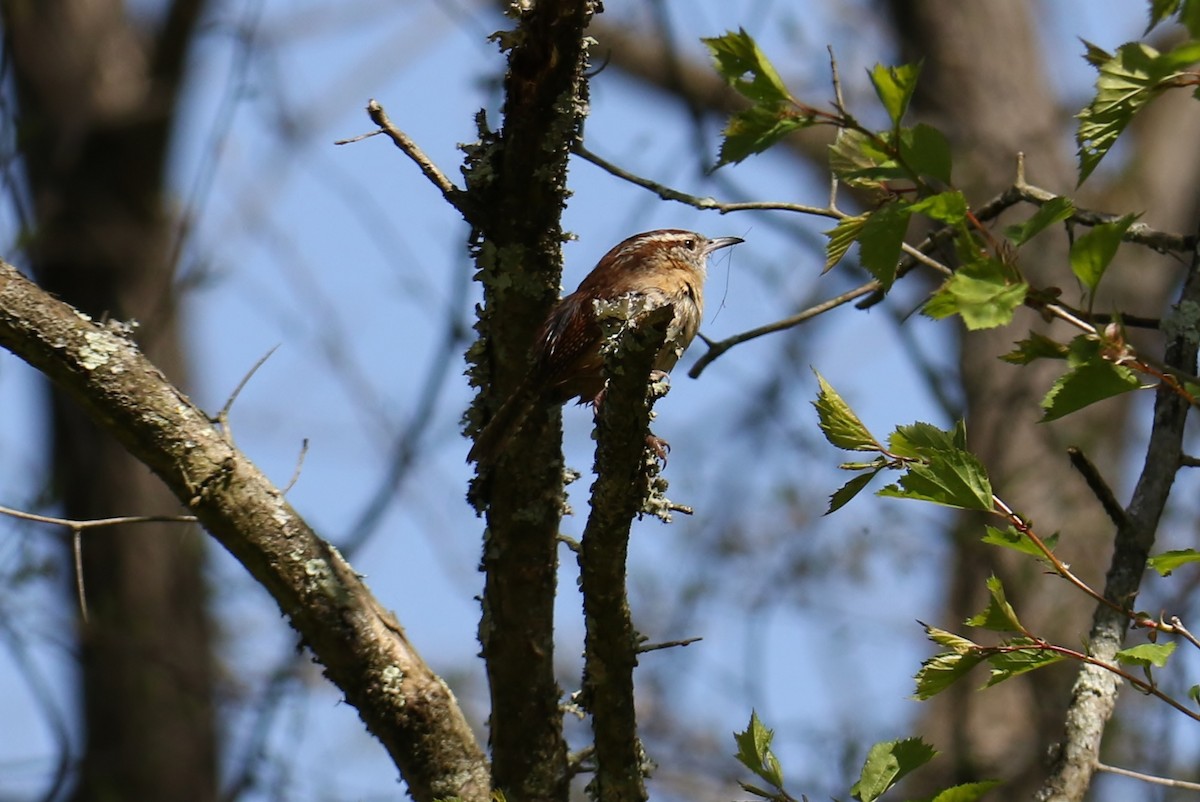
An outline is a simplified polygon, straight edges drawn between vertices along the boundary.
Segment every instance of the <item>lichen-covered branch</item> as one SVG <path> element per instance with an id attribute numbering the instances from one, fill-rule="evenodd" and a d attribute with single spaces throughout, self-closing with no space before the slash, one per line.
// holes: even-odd
<path id="1" fill-rule="evenodd" d="M 646 799 L 644 772 L 645 760 L 636 727 L 633 674 L 637 661 L 638 645 L 626 594 L 626 562 L 631 521 L 643 507 L 647 493 L 646 439 L 655 390 L 646 388 L 652 365 L 666 338 L 674 309 L 668 305 L 625 320 L 606 352 L 605 363 L 609 379 L 597 421 L 596 480 L 592 486 L 591 511 L 581 541 L 580 568 L 586 631 L 582 704 L 592 713 L 596 771 L 590 789 L 593 799 L 603 802 L 639 802 Z"/>
<path id="2" fill-rule="evenodd" d="M 0 262 L 0 344 L 39 370 L 162 479 L 207 531 L 238 559 L 273 598 L 372 733 L 384 744 L 416 799 L 425 802 L 456 795 L 465 800 L 488 800 L 490 789 L 487 762 L 449 688 L 423 661 L 392 614 L 382 608 L 337 550 L 319 538 L 257 467 L 235 448 L 223 432 L 144 357 L 120 323 L 99 324 L 42 291 L 10 265 Z"/>
<path id="3" fill-rule="evenodd" d="M 587 110 L 587 26 L 602 4 L 589 0 L 544 0 L 506 5 L 517 26 L 493 37 L 508 54 L 501 125 L 493 130 L 482 112 L 478 116 L 479 142 L 466 146 L 465 191 L 471 214 L 472 246 L 485 301 L 476 329 L 481 336 L 467 353 L 470 380 L 480 391 L 468 415 L 471 433 L 484 424 L 527 375 L 533 335 L 557 299 L 561 275 L 562 211 L 566 202 L 568 157 Z M 554 620 L 559 526 L 565 503 L 560 409 L 538 406 L 495 464 L 481 469 L 468 496 L 487 520 L 481 565 L 485 575 L 480 640 L 488 677 L 491 707 L 489 724 L 494 786 L 522 802 L 565 802 L 569 794 L 567 755 L 555 668 Z"/>
<path id="4" fill-rule="evenodd" d="M 1183 434 L 1189 407 L 1187 401 L 1164 382 L 1157 391 L 1152 428 L 1143 469 L 1115 539 L 1115 547 L 1103 595 L 1120 609 L 1133 606 L 1168 496 L 1181 462 Z M 1065 734 L 1055 765 L 1036 797 L 1043 802 L 1078 802 L 1084 798 L 1096 769 L 1102 737 L 1115 705 L 1121 680 L 1109 671 L 1092 664 L 1083 665 L 1077 677 L 1065 721 Z M 1113 664 L 1116 651 L 1121 650 L 1129 618 L 1109 605 L 1100 604 L 1096 609 L 1088 642 L 1090 654 L 1100 662 Z M 1194 373 L 1197 357 L 1197 333 L 1194 328 L 1180 333 L 1168 342 L 1164 361 L 1168 366 Z M 1194 250 L 1189 274 L 1177 304 L 1200 304 L 1200 247 Z"/>

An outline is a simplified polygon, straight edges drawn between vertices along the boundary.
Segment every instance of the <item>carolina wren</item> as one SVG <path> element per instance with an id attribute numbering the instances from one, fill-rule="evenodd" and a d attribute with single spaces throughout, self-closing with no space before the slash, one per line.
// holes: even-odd
<path id="1" fill-rule="evenodd" d="M 605 386 L 601 349 L 602 335 L 595 302 L 619 299 L 626 295 L 643 296 L 655 306 L 672 304 L 675 312 L 670 330 L 679 333 L 665 344 L 655 360 L 654 369 L 668 373 L 698 332 L 703 312 L 703 285 L 707 275 L 707 258 L 715 250 L 744 242 L 735 236 L 710 239 L 691 231 L 664 229 L 635 235 L 614 246 L 600 261 L 574 292 L 560 300 L 537 332 L 531 350 L 533 359 L 528 375 L 478 434 L 467 461 L 488 464 L 502 451 L 536 405 L 562 404 L 571 399 L 596 404 Z"/>

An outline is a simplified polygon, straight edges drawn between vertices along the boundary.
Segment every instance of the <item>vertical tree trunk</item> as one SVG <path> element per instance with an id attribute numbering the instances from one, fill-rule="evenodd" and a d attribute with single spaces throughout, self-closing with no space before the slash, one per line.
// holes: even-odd
<path id="1" fill-rule="evenodd" d="M 2 10 L 19 110 L 18 131 L 34 216 L 28 255 L 43 287 L 95 317 L 139 324 L 133 334 L 153 361 L 175 382 L 186 379 L 172 287 L 171 243 L 174 227 L 163 182 L 186 48 L 203 2 L 185 0 L 169 6 L 152 41 L 116 0 L 4 0 Z M 211 628 L 207 617 L 202 540 L 197 530 L 166 524 L 91 530 L 82 541 L 89 620 L 80 630 L 80 680 L 85 745 L 75 800 L 210 800 L 216 798 L 216 760 L 212 682 Z M 178 513 L 178 505 L 158 480 L 61 396 L 51 394 L 54 479 L 65 515 L 72 518 Z"/>

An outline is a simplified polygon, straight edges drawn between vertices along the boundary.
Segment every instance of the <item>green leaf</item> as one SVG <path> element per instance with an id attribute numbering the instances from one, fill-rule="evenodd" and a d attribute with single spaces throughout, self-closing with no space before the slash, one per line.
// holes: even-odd
<path id="1" fill-rule="evenodd" d="M 1097 354 L 1094 358 L 1074 367 L 1056 381 L 1040 404 L 1045 412 L 1041 422 L 1052 421 L 1097 402 L 1142 387 L 1137 377 L 1129 368 L 1106 361 Z"/>
<path id="2" fill-rule="evenodd" d="M 1123 237 L 1137 216 L 1127 215 L 1117 221 L 1097 225 L 1073 242 L 1070 249 L 1070 263 L 1073 272 L 1093 296 L 1106 270 L 1114 257 Z"/>
<path id="3" fill-rule="evenodd" d="M 827 440 L 834 446 L 848 451 L 878 451 L 882 449 L 863 423 L 826 380 L 818 373 L 814 371 L 819 383 L 819 394 L 813 404 L 818 413 L 819 425 Z"/>
<path id="4" fill-rule="evenodd" d="M 968 654 L 981 648 L 978 644 L 953 632 L 923 624 L 927 637 L 934 642 L 958 654 Z"/>
<path id="5" fill-rule="evenodd" d="M 990 526 L 986 526 L 986 534 L 980 539 L 983 543 L 1007 548 L 1042 559 L 1046 559 L 1044 554 L 1026 533 L 1020 532 L 1011 526 L 1003 530 Z M 1042 539 L 1046 546 L 1052 551 L 1058 540 L 1058 533 Z"/>
<path id="6" fill-rule="evenodd" d="M 939 452 L 951 452 L 965 450 L 965 426 L 960 439 L 957 424 L 954 432 L 940 429 L 929 423 L 919 421 L 912 424 L 898 426 L 889 437 L 888 443 L 889 451 L 899 456 L 912 459 L 926 459 Z"/>
<path id="7" fill-rule="evenodd" d="M 860 233 L 859 240 L 859 256 L 863 267 L 881 283 L 885 292 L 889 289 L 895 280 L 897 267 L 910 216 L 910 205 L 898 200 L 892 200 L 871 212 Z"/>
<path id="8" fill-rule="evenodd" d="M 1073 203 L 1070 198 L 1060 196 L 1052 199 L 1041 205 L 1033 215 L 1023 223 L 1008 226 L 1004 232 L 1006 237 L 1019 247 L 1050 226 L 1070 218 L 1075 211 Z"/>
<path id="9" fill-rule="evenodd" d="M 1175 13 L 1179 8 L 1181 0 L 1151 0 L 1149 12 L 1149 21 L 1143 35 L 1147 34 L 1156 26 Z"/>
<path id="10" fill-rule="evenodd" d="M 838 133 L 833 144 L 829 146 L 829 163 L 831 171 L 841 181 L 849 186 L 878 193 L 885 188 L 883 183 L 889 180 L 911 178 L 909 174 L 876 139 L 862 132 L 843 128 Z"/>
<path id="11" fill-rule="evenodd" d="M 732 115 L 724 131 L 717 166 L 740 162 L 750 156 L 764 151 L 788 134 L 814 124 L 811 117 L 786 106 L 755 106 Z"/>
<path id="12" fill-rule="evenodd" d="M 924 661 L 915 676 L 916 686 L 914 698 L 922 701 L 930 699 L 963 677 L 983 660 L 982 655 L 976 652 L 965 654 L 954 652 L 948 652 L 936 655 Z"/>
<path id="13" fill-rule="evenodd" d="M 879 496 L 924 500 L 950 507 L 983 511 L 991 511 L 994 507 L 990 483 L 985 470 L 977 458 L 968 452 L 956 450 L 930 456 L 927 463 L 912 462 L 908 464 L 906 473 L 899 479 L 899 485 L 889 485 L 878 492 Z"/>
<path id="14" fill-rule="evenodd" d="M 738 750 L 735 756 L 738 761 L 753 773 L 777 788 L 781 788 L 783 784 L 782 772 L 778 761 L 770 749 L 770 745 L 773 738 L 773 730 L 766 728 L 758 718 L 756 712 L 753 712 L 746 730 L 739 733 L 735 732 L 734 737 Z"/>
<path id="15" fill-rule="evenodd" d="M 991 687 L 1006 680 L 1059 662 L 1066 658 L 1061 655 L 1043 648 L 1038 648 L 1036 643 L 1026 638 L 1018 638 L 1010 642 L 1008 646 L 1026 646 L 1031 647 L 996 653 L 989 656 L 987 660 L 991 669 L 991 676 L 983 687 Z"/>
<path id="16" fill-rule="evenodd" d="M 1162 554 L 1150 557 L 1147 561 L 1147 566 L 1156 571 L 1162 576 L 1168 576 L 1177 568 L 1185 564 L 1196 562 L 1200 562 L 1200 553 L 1193 549 L 1184 549 L 1167 551 Z"/>
<path id="17" fill-rule="evenodd" d="M 910 212 L 923 214 L 937 221 L 952 225 L 962 225 L 966 220 L 968 209 L 965 197 L 960 191 L 955 190 L 941 193 L 924 198 L 910 205 Z"/>
<path id="18" fill-rule="evenodd" d="M 904 163 L 911 171 L 910 177 L 927 183 L 930 178 L 943 185 L 951 185 L 952 157 L 949 142 L 941 131 L 926 124 L 919 124 L 909 129 L 905 129 L 900 132 L 899 147 L 900 156 Z"/>
<path id="19" fill-rule="evenodd" d="M 857 475 L 836 491 L 831 496 L 828 508 L 824 514 L 829 515 L 842 507 L 864 489 L 877 474 L 881 468 L 876 468 L 875 470 Z"/>
<path id="20" fill-rule="evenodd" d="M 1030 363 L 1040 358 L 1066 359 L 1069 352 L 1068 347 L 1042 334 L 1032 331 L 1028 338 L 1017 342 L 1015 350 L 1000 357 L 1003 360 L 1012 364 L 1022 365 Z"/>
<path id="21" fill-rule="evenodd" d="M 1163 668 L 1174 651 L 1177 644 L 1173 641 L 1168 641 L 1164 643 L 1146 643 L 1118 651 L 1114 656 L 1119 663 L 1145 668 L 1154 667 Z"/>
<path id="22" fill-rule="evenodd" d="M 931 760 L 938 753 L 920 738 L 908 738 L 900 740 L 878 743 L 872 746 L 868 753 L 858 780 L 851 789 L 851 795 L 861 802 L 873 802 L 907 774 Z"/>
<path id="23" fill-rule="evenodd" d="M 1194 85 L 1182 69 L 1200 59 L 1200 41 L 1192 40 L 1163 55 L 1145 43 L 1133 42 L 1124 44 L 1114 56 L 1085 41 L 1087 60 L 1097 68 L 1096 93 L 1090 104 L 1078 114 L 1079 124 L 1076 135 L 1079 164 L 1079 182 L 1083 183 L 1108 152 L 1136 113 L 1168 88 Z"/>
<path id="24" fill-rule="evenodd" d="M 1023 629 L 1012 606 L 1007 601 L 1001 581 L 994 575 L 987 580 L 987 586 L 990 595 L 989 604 L 985 610 L 969 619 L 964 623 L 968 626 L 1003 632 L 1019 632 Z"/>
<path id="25" fill-rule="evenodd" d="M 898 127 L 901 119 L 906 111 L 916 86 L 918 76 L 920 72 L 920 63 L 888 67 L 878 64 L 870 71 L 870 79 L 878 96 L 889 116 L 894 127 Z"/>
<path id="26" fill-rule="evenodd" d="M 1194 685 L 1189 688 L 1188 693 L 1189 698 L 1200 706 L 1200 685 Z"/>
<path id="27" fill-rule="evenodd" d="M 782 80 L 764 53 L 760 50 L 755 41 L 742 27 L 737 32 L 728 32 L 720 37 L 701 39 L 713 57 L 717 71 L 735 90 L 757 104 L 766 105 L 791 103 L 791 96 Z"/>
<path id="28" fill-rule="evenodd" d="M 976 782 L 966 783 L 950 787 L 928 798 L 927 802 L 976 802 L 991 790 L 1002 784 L 999 780 L 986 780 Z"/>
<path id="29" fill-rule="evenodd" d="M 843 217 L 833 229 L 822 232 L 830 239 L 826 251 L 826 260 L 823 272 L 827 272 L 839 262 L 858 238 L 869 216 L 863 215 Z"/>
<path id="30" fill-rule="evenodd" d="M 940 319 L 956 314 L 960 315 L 969 330 L 1000 327 L 1011 322 L 1014 310 L 1024 302 L 1029 287 L 1024 281 L 1013 280 L 1010 270 L 1002 263 L 992 258 L 982 258 L 964 265 L 942 285 L 926 303 L 922 311 L 931 318 Z"/>

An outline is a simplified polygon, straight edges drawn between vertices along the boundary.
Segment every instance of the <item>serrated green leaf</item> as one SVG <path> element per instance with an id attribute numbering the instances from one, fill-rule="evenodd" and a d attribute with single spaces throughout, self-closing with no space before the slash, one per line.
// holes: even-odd
<path id="1" fill-rule="evenodd" d="M 831 495 L 828 508 L 824 514 L 829 515 L 842 507 L 864 489 L 877 474 L 880 469 L 857 475 Z"/>
<path id="2" fill-rule="evenodd" d="M 813 404 L 817 411 L 819 425 L 827 440 L 836 447 L 851 451 L 879 451 L 880 447 L 863 423 L 828 382 L 818 373 L 814 371 L 819 383 L 819 394 Z"/>
<path id="3" fill-rule="evenodd" d="M 915 676 L 916 686 L 913 698 L 923 701 L 933 697 L 961 679 L 983 660 L 982 655 L 975 651 L 967 653 L 947 652 L 938 654 L 922 662 L 922 665 Z"/>
<path id="4" fill-rule="evenodd" d="M 1019 638 L 1010 642 L 1008 646 L 1026 646 L 1031 647 L 991 654 L 987 659 L 992 673 L 983 687 L 990 687 L 1012 678 L 1059 662 L 1066 658 L 1061 655 L 1043 648 L 1037 648 L 1035 643 L 1025 638 Z"/>
<path id="5" fill-rule="evenodd" d="M 859 236 L 859 257 L 864 268 L 880 282 L 885 293 L 894 282 L 899 260 L 910 217 L 909 204 L 893 199 L 871 212 L 863 226 Z"/>
<path id="6" fill-rule="evenodd" d="M 910 208 L 910 212 L 923 214 L 937 221 L 952 225 L 959 225 L 965 223 L 968 210 L 966 199 L 960 191 L 954 190 L 944 192 L 924 198 L 912 204 Z"/>
<path id="7" fill-rule="evenodd" d="M 1175 641 L 1168 641 L 1164 643 L 1146 643 L 1118 651 L 1114 656 L 1119 663 L 1145 668 L 1154 667 L 1163 668 L 1174 651 L 1177 645 Z"/>
<path id="8" fill-rule="evenodd" d="M 1104 274 L 1115 255 L 1124 235 L 1135 220 L 1137 215 L 1127 215 L 1116 221 L 1097 225 L 1074 241 L 1070 248 L 1070 264 L 1073 272 L 1093 296 Z"/>
<path id="9" fill-rule="evenodd" d="M 968 654 L 981 648 L 978 644 L 964 637 L 950 631 L 923 624 L 927 637 L 932 641 L 958 654 Z"/>
<path id="10" fill-rule="evenodd" d="M 813 124 L 812 118 L 786 106 L 764 106 L 760 105 L 738 112 L 731 117 L 724 131 L 717 166 L 740 162 L 752 155 L 765 151 L 788 134 Z"/>
<path id="11" fill-rule="evenodd" d="M 1079 183 L 1083 182 L 1109 151 L 1134 115 L 1164 91 L 1172 87 L 1194 85 L 1182 69 L 1200 59 L 1200 41 L 1191 40 L 1164 54 L 1143 43 L 1133 42 L 1124 44 L 1114 56 L 1086 42 L 1086 59 L 1097 68 L 1096 92 L 1090 104 L 1077 115 L 1079 122 L 1076 134 L 1079 164 Z"/>
<path id="12" fill-rule="evenodd" d="M 1069 352 L 1068 347 L 1059 342 L 1037 332 L 1031 331 L 1028 338 L 1017 342 L 1015 350 L 999 357 L 1003 360 L 1012 364 L 1022 365 L 1031 363 L 1037 359 L 1047 358 L 1052 359 L 1066 359 Z"/>
<path id="13" fill-rule="evenodd" d="M 996 259 L 982 258 L 964 265 L 942 285 L 926 303 L 921 312 L 930 317 L 938 320 L 958 313 L 969 330 L 1000 327 L 1011 322 L 1015 309 L 1023 304 L 1029 287 L 1024 281 L 1012 279 L 1010 269 Z"/>
<path id="14" fill-rule="evenodd" d="M 909 174 L 876 139 L 858 131 L 843 128 L 839 130 L 834 142 L 829 147 L 829 163 L 831 171 L 842 182 L 849 186 L 869 191 L 878 194 L 887 180 L 910 178 Z M 889 137 L 883 137 L 886 144 Z"/>
<path id="15" fill-rule="evenodd" d="M 1158 572 L 1162 576 L 1168 576 L 1176 569 L 1185 564 L 1196 562 L 1200 562 L 1200 552 L 1190 549 L 1172 550 L 1148 558 L 1146 566 Z"/>
<path id="16" fill-rule="evenodd" d="M 926 183 L 933 178 L 939 185 L 950 185 L 952 170 L 952 152 L 948 141 L 941 131 L 926 124 L 919 124 L 909 129 L 901 130 L 898 148 L 902 160 L 912 173 L 911 177 Z"/>
<path id="17" fill-rule="evenodd" d="M 986 534 L 980 539 L 983 543 L 1007 548 L 1045 560 L 1045 555 L 1026 533 L 1020 532 L 1011 526 L 1003 530 L 990 526 L 986 526 Z M 1042 539 L 1046 546 L 1052 551 L 1058 540 L 1057 533 Z"/>
<path id="18" fill-rule="evenodd" d="M 912 459 L 927 459 L 940 452 L 951 452 L 964 450 L 964 442 L 958 435 L 957 428 L 953 431 L 946 431 L 926 422 L 919 421 L 912 424 L 898 426 L 889 437 L 888 444 L 889 451 L 899 456 Z"/>
<path id="19" fill-rule="evenodd" d="M 862 802 L 873 802 L 910 772 L 928 762 L 938 753 L 920 738 L 908 738 L 900 740 L 878 743 L 870 748 L 858 780 L 851 789 L 851 795 Z"/>
<path id="20" fill-rule="evenodd" d="M 753 710 L 746 730 L 740 733 L 735 732 L 734 737 L 738 750 L 735 756 L 740 763 L 757 776 L 778 788 L 782 787 L 783 781 L 781 768 L 770 748 L 774 732 L 763 725 Z"/>
<path id="21" fill-rule="evenodd" d="M 967 620 L 965 624 L 972 627 L 1004 632 L 1019 632 L 1023 629 L 1012 606 L 1007 601 L 1002 584 L 998 577 L 992 575 L 986 583 L 990 596 L 987 608 L 983 611 Z"/>
<path id="22" fill-rule="evenodd" d="M 976 802 L 991 790 L 1001 785 L 999 780 L 986 780 L 975 782 L 960 784 L 946 789 L 929 798 L 925 802 Z"/>
<path id="23" fill-rule="evenodd" d="M 1045 412 L 1041 422 L 1050 422 L 1097 402 L 1141 387 L 1138 377 L 1128 368 L 1108 362 L 1098 356 L 1092 360 L 1075 366 L 1056 381 L 1040 404 Z"/>
<path id="24" fill-rule="evenodd" d="M 757 104 L 766 105 L 784 104 L 791 101 L 791 96 L 782 80 L 765 54 L 760 50 L 755 41 L 742 27 L 736 33 L 731 31 L 719 37 L 701 39 L 713 57 L 717 71 L 735 90 Z"/>
<path id="25" fill-rule="evenodd" d="M 880 496 L 923 500 L 954 508 L 984 511 L 991 511 L 994 507 L 990 483 L 985 470 L 977 458 L 968 452 L 956 450 L 933 455 L 926 463 L 913 462 L 907 465 L 906 473 L 900 478 L 898 485 L 889 485 L 878 492 Z"/>
<path id="26" fill-rule="evenodd" d="M 1041 205 L 1029 219 L 1022 223 L 1008 226 L 1004 232 L 1006 237 L 1019 247 L 1047 228 L 1056 223 L 1069 219 L 1075 210 L 1073 203 L 1070 198 L 1060 196 L 1052 199 Z"/>
<path id="27" fill-rule="evenodd" d="M 1179 8 L 1180 4 L 1180 0 L 1152 0 L 1149 4 L 1149 21 L 1143 35 L 1147 34 L 1155 27 L 1176 12 Z"/>
<path id="28" fill-rule="evenodd" d="M 842 218 L 833 229 L 823 232 L 829 239 L 829 243 L 826 249 L 826 260 L 823 272 L 827 272 L 835 266 L 843 257 L 859 236 L 868 216 L 864 215 L 850 216 Z"/>
<path id="29" fill-rule="evenodd" d="M 906 111 L 916 86 L 918 76 L 920 72 L 920 63 L 888 67 L 877 63 L 870 73 L 870 79 L 878 97 L 890 117 L 893 127 L 898 127 L 901 119 Z"/>

